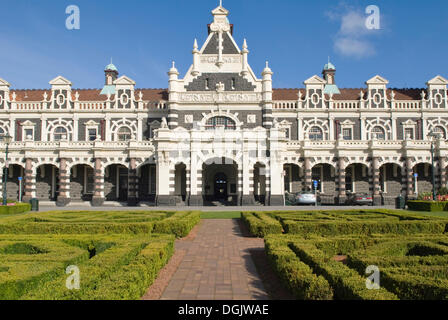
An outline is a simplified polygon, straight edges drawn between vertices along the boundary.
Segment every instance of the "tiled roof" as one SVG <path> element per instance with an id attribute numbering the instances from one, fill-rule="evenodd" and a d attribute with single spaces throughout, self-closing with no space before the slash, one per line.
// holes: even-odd
<path id="1" fill-rule="evenodd" d="M 21 102 L 38 102 L 43 100 L 43 96 L 46 91 L 47 95 L 47 100 L 51 98 L 51 90 L 41 89 L 43 90 L 10 90 L 10 99 L 12 99 L 12 94 L 15 93 L 16 95 L 16 101 Z M 107 95 L 100 95 L 102 89 L 72 89 L 72 98 L 74 101 L 76 92 L 80 93 L 79 94 L 79 101 L 107 101 Z M 140 91 L 143 93 L 143 100 L 148 101 L 164 101 L 168 100 L 168 93 L 167 89 L 135 89 L 135 94 L 136 98 L 138 100 Z"/>
<path id="2" fill-rule="evenodd" d="M 394 91 L 395 95 L 395 100 L 421 100 L 421 92 L 424 91 L 426 92 L 426 89 L 394 89 L 387 89 L 387 95 L 389 100 L 391 97 L 391 92 Z M 367 97 L 367 88 L 347 88 L 343 89 L 339 88 L 341 94 L 334 95 L 333 98 L 335 100 L 359 100 L 361 90 L 364 94 L 364 99 L 368 98 Z M 273 96 L 273 100 L 297 100 L 299 90 L 305 95 L 305 89 L 278 89 L 274 89 Z"/>
<path id="3" fill-rule="evenodd" d="M 51 96 L 51 90 L 10 90 L 10 96 L 12 99 L 12 93 L 16 92 L 16 101 L 29 102 L 33 102 L 42 101 L 44 92 L 46 92 L 49 100 Z M 148 101 L 167 101 L 169 97 L 167 89 L 135 89 L 135 95 L 137 100 L 141 91 L 143 94 L 143 100 Z M 107 95 L 100 95 L 102 89 L 72 89 L 72 98 L 75 99 L 75 93 L 79 92 L 79 101 L 107 101 Z M 396 100 L 421 100 L 421 92 L 427 89 L 388 89 L 387 92 L 388 97 L 390 100 L 392 90 L 394 91 Z M 299 90 L 301 91 L 303 96 L 305 96 L 305 89 L 290 88 L 292 89 L 273 89 L 273 100 L 277 101 L 282 100 L 297 100 Z M 367 88 L 346 88 L 344 89 L 339 89 L 341 93 L 333 96 L 333 100 L 359 100 L 360 92 L 364 91 L 364 100 L 367 96 Z"/>

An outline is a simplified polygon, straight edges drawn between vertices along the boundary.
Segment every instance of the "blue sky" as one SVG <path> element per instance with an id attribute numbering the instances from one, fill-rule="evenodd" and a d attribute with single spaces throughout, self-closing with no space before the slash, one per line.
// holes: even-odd
<path id="1" fill-rule="evenodd" d="M 417 1 L 413 0 L 373 0 L 369 1 L 307 0 L 224 0 L 222 5 L 230 11 L 229 20 L 235 25 L 234 36 L 240 48 L 245 37 L 250 51 L 249 62 L 259 78 L 267 59 L 274 72 L 274 88 L 302 87 L 305 79 L 320 73 L 329 56 L 337 68 L 336 82 L 342 88 L 364 88 L 364 82 L 378 73 L 390 81 L 390 87 L 424 87 L 427 80 L 439 74 L 448 78 L 448 43 L 444 35 L 448 27 L 448 0 Z M 138 88 L 167 88 L 167 72 L 173 59 L 183 77 L 192 61 L 191 53 L 194 37 L 202 45 L 207 36 L 207 24 L 212 21 L 211 10 L 218 6 L 218 0 L 126 0 L 38 0 L 0 0 L 1 7 L 7 9 L 0 11 L 0 77 L 11 83 L 13 88 L 48 88 L 50 80 L 61 74 L 72 81 L 75 88 L 101 88 L 104 83 L 104 67 L 112 58 L 120 72 L 136 80 Z M 363 28 L 367 5 L 377 5 L 381 13 L 380 30 L 367 31 Z M 81 30 L 66 30 L 66 6 L 74 4 L 81 9 Z"/>

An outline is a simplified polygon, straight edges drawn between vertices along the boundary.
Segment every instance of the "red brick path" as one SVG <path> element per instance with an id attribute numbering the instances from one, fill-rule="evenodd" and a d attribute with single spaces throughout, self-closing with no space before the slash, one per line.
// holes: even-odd
<path id="1" fill-rule="evenodd" d="M 269 298 L 253 262 L 249 250 L 264 248 L 264 243 L 262 239 L 244 237 L 237 220 L 204 220 L 194 241 L 176 242 L 176 249 L 187 251 L 181 263 L 161 297 L 162 300 L 263 300 Z"/>

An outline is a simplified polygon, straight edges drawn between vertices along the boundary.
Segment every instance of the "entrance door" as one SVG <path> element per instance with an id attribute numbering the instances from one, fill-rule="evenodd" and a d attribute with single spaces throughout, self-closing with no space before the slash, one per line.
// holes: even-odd
<path id="1" fill-rule="evenodd" d="M 128 197 L 128 169 L 124 167 L 120 167 L 119 170 L 119 201 L 127 201 Z"/>
<path id="2" fill-rule="evenodd" d="M 215 198 L 220 200 L 222 199 L 226 199 L 228 195 L 228 184 L 227 177 L 226 175 L 222 173 L 218 173 L 215 177 L 214 182 L 215 180 L 214 187 L 214 194 Z"/>

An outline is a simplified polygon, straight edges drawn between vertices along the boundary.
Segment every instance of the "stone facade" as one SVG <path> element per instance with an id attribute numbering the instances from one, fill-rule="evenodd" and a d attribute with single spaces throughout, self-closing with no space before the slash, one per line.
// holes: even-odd
<path id="1" fill-rule="evenodd" d="M 313 180 L 317 181 L 322 203 L 344 203 L 349 192 L 363 192 L 373 195 L 376 204 L 391 204 L 398 195 L 413 197 L 418 193 L 432 191 L 432 144 L 434 152 L 434 172 L 437 188 L 447 186 L 448 127 L 447 80 L 438 75 L 420 89 L 389 89 L 387 80 L 378 75 L 366 81 L 364 89 L 337 89 L 336 68 L 330 63 L 325 66 L 321 76 L 316 75 L 304 81 L 302 89 L 273 89 L 274 74 L 267 63 L 259 79 L 249 65 L 249 47 L 245 39 L 241 48 L 235 42 L 227 10 L 221 6 L 212 11 L 213 21 L 208 28 L 208 38 L 200 49 L 196 39 L 193 43 L 193 63 L 182 79 L 174 63 L 168 73 L 168 89 L 138 89 L 135 82 L 126 76 L 118 77 L 116 66 L 110 65 L 105 68 L 106 81 L 103 90 L 89 89 L 74 89 L 70 81 L 61 76 L 50 81 L 51 88 L 42 90 L 12 90 L 8 82 L 0 78 L 0 136 L 9 133 L 14 140 L 9 146 L 7 196 L 13 199 L 18 198 L 19 188 L 18 178 L 23 177 L 23 200 L 35 198 L 64 205 L 74 201 L 91 201 L 98 207 L 108 201 L 126 201 L 132 206 L 144 201 L 156 205 L 249 204 L 282 205 L 285 193 L 313 189 Z M 5 169 L 5 160 L 0 158 L 0 168 Z"/>

